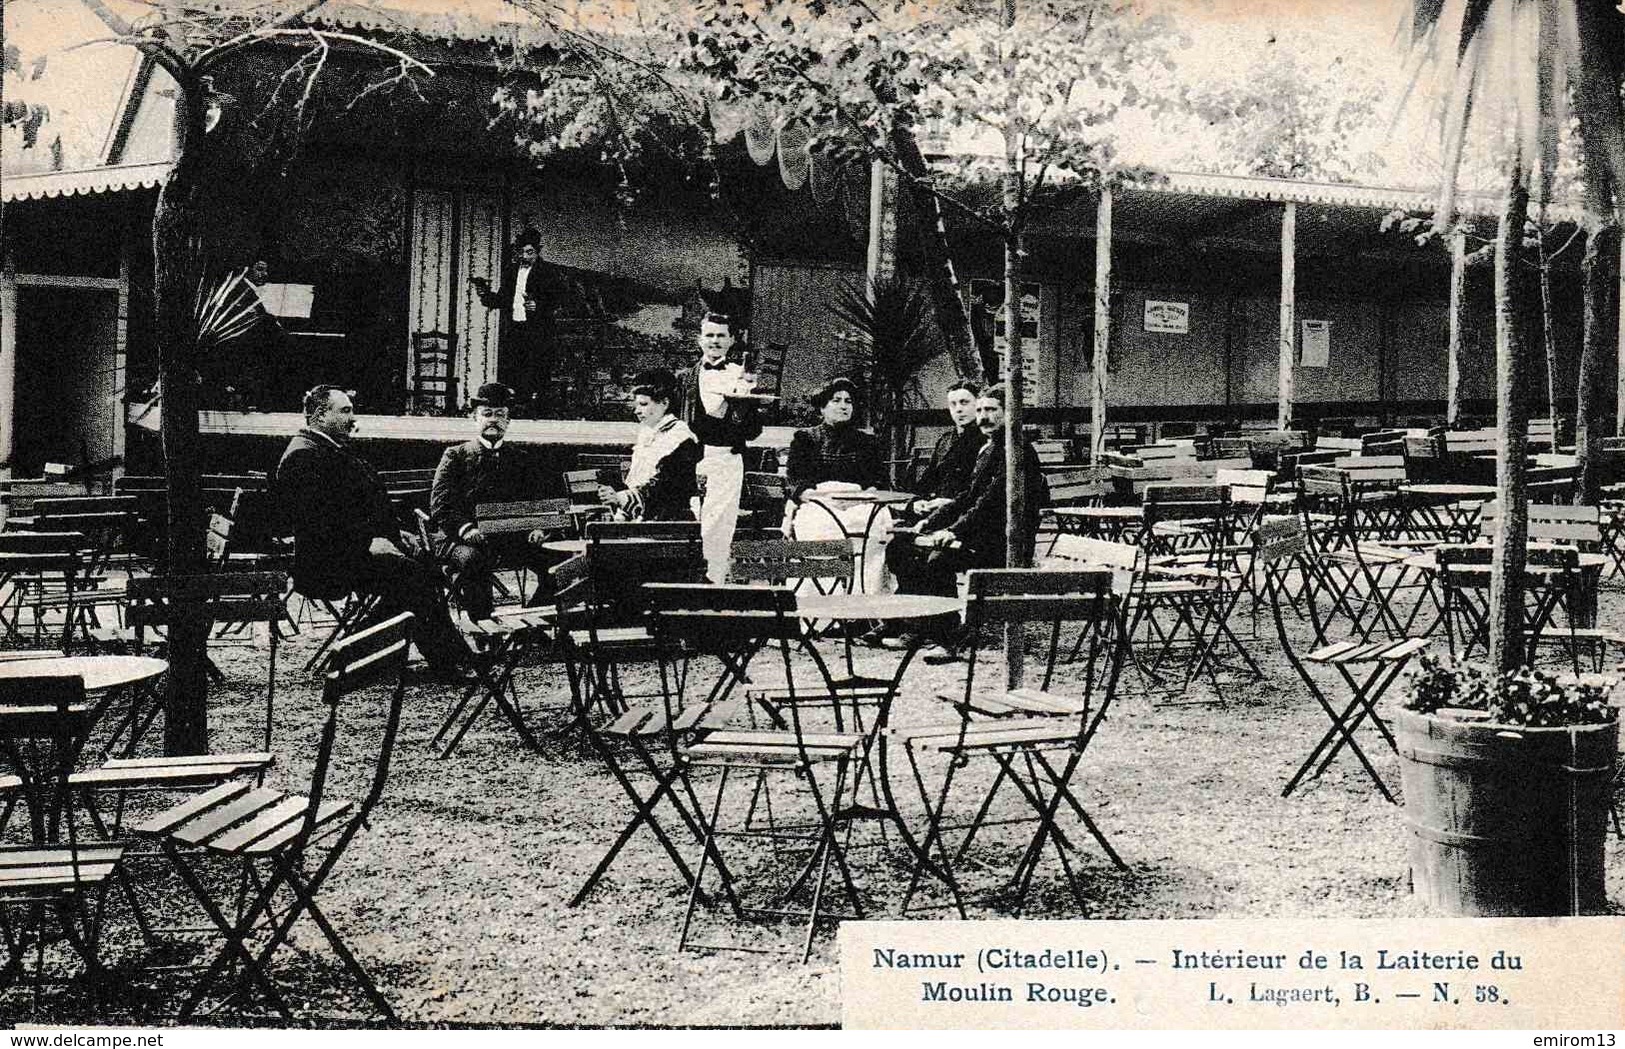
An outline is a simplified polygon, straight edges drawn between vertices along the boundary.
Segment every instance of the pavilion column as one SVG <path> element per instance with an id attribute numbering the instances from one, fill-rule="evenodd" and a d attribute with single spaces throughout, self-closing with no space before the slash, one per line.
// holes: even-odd
<path id="1" fill-rule="evenodd" d="M 1620 235 L 1619 264 L 1616 274 L 1618 285 L 1616 298 L 1619 316 L 1619 322 L 1617 330 L 1618 348 L 1616 355 L 1618 359 L 1618 372 L 1616 396 L 1616 434 L 1625 436 L 1625 234 Z"/>
<path id="2" fill-rule="evenodd" d="M 1296 202 L 1288 202 L 1284 205 L 1281 227 L 1281 269 L 1278 398 L 1278 428 L 1284 430 L 1292 423 L 1294 395 L 1295 305 L 1295 242 Z"/>
<path id="3" fill-rule="evenodd" d="M 128 326 L 131 272 L 129 248 L 126 244 L 120 252 L 114 351 L 114 362 L 111 451 L 116 461 L 112 476 L 116 478 L 124 475 L 123 461 L 126 454 L 127 390 L 128 379 L 127 358 Z"/>
<path id="4" fill-rule="evenodd" d="M 1098 463 L 1105 450 L 1108 369 L 1109 363 L 1112 220 L 1113 195 L 1110 187 L 1103 187 L 1097 209 L 1096 253 L 1094 297 L 1094 325 L 1092 355 L 1091 408 L 1091 461 Z"/>
<path id="5" fill-rule="evenodd" d="M 16 322 L 17 300 L 15 276 L 9 256 L 0 265 L 0 477 L 11 477 L 11 462 L 15 448 L 15 435 L 14 431 L 16 388 Z M 0 521 L 4 520 L 4 508 L 0 505 Z"/>
<path id="6" fill-rule="evenodd" d="M 866 270 L 870 287 L 892 280 L 896 273 L 897 217 L 898 182 L 895 171 L 878 160 L 871 164 L 870 181 L 870 206 Z"/>
<path id="7" fill-rule="evenodd" d="M 1446 424 L 1454 428 L 1460 421 L 1460 392 L 1461 380 L 1460 361 L 1463 338 L 1466 281 L 1465 258 L 1465 231 L 1458 227 L 1450 237 L 1451 273 L 1447 354 Z"/>

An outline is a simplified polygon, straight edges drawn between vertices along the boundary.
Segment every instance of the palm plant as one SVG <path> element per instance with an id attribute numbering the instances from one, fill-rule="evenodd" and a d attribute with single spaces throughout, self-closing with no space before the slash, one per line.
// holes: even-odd
<path id="1" fill-rule="evenodd" d="M 1588 447 L 1597 420 L 1593 395 L 1602 348 L 1609 340 L 1606 298 L 1618 235 L 1616 211 L 1625 170 L 1625 124 L 1620 97 L 1625 59 L 1621 12 L 1611 0 L 1412 0 L 1412 45 L 1427 60 L 1438 59 L 1441 44 L 1446 45 L 1453 80 L 1444 118 L 1445 175 L 1437 224 L 1443 228 L 1454 218 L 1457 173 L 1473 118 L 1486 116 L 1507 142 L 1506 189 L 1496 244 L 1498 491 L 1504 522 L 1495 540 L 1490 610 L 1490 659 L 1499 672 L 1522 663 L 1521 601 L 1527 527 L 1524 475 L 1529 349 L 1519 323 L 1521 286 L 1514 273 L 1532 193 L 1538 204 L 1548 201 L 1556 172 L 1559 136 L 1572 110 L 1582 140 L 1583 182 L 1591 237 L 1586 260 L 1586 324 L 1580 369 L 1577 444 L 1582 460 L 1581 499 L 1595 495 Z"/>
<path id="2" fill-rule="evenodd" d="M 939 350 L 933 331 L 931 303 L 920 288 L 896 278 L 869 282 L 866 290 L 847 285 L 825 309 L 854 332 L 863 349 L 857 363 L 860 384 L 866 391 L 871 424 L 887 443 L 893 460 L 899 459 L 905 450 L 906 429 L 901 424 L 901 411 L 923 401 L 918 378 L 919 368 Z"/>

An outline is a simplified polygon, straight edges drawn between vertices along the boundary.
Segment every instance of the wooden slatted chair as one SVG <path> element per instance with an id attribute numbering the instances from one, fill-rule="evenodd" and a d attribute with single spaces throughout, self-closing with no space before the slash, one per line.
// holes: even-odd
<path id="1" fill-rule="evenodd" d="M 1548 612 L 1563 612 L 1563 622 L 1551 629 L 1531 630 L 1527 643 L 1532 654 L 1542 641 L 1562 650 L 1570 661 L 1573 673 L 1596 672 L 1613 667 L 1608 652 L 1625 650 L 1625 635 L 1597 624 L 1597 586 L 1602 572 L 1579 568 L 1578 557 L 1553 560 L 1541 552 L 1543 545 L 1570 548 L 1581 554 L 1608 552 L 1604 510 L 1598 507 L 1528 502 L 1526 506 L 1527 541 L 1532 545 L 1527 556 L 1546 569 L 1562 568 L 1563 576 L 1554 578 L 1550 570 L 1540 573 L 1544 579 L 1526 579 L 1526 586 L 1537 602 L 1530 612 L 1530 625 L 1551 625 L 1549 616 L 1538 615 L 1542 596 L 1555 602 Z M 1491 501 L 1483 506 L 1479 523 L 1484 537 L 1493 539 L 1502 525 L 1498 502 Z"/>
<path id="2" fill-rule="evenodd" d="M 747 472 L 744 477 L 740 506 L 751 526 L 760 529 L 778 529 L 782 534 L 789 497 L 788 479 L 782 474 L 766 472 Z"/>
<path id="3" fill-rule="evenodd" d="M 1041 510 L 1034 549 L 1048 550 L 1053 547 L 1055 537 L 1064 532 L 1082 532 L 1084 525 L 1082 517 L 1071 512 L 1072 508 L 1100 506 L 1111 487 L 1110 475 L 1103 468 L 1089 466 L 1085 467 L 1068 467 L 1056 470 L 1047 474 L 1048 504 Z M 1044 545 L 1042 538 L 1049 535 L 1049 546 Z"/>
<path id="4" fill-rule="evenodd" d="M 542 533 L 558 538 L 565 537 L 576 528 L 575 519 L 569 512 L 569 499 L 555 499 L 477 504 L 474 515 L 481 532 L 488 537 L 527 536 Z M 516 588 L 510 593 L 522 605 L 528 605 L 531 599 L 527 594 L 529 577 L 533 560 L 517 544 L 499 539 L 496 552 L 502 555 L 494 558 L 493 572 L 514 572 Z"/>
<path id="5" fill-rule="evenodd" d="M 17 641 L 23 638 L 23 613 L 28 611 L 34 643 L 41 642 L 47 629 L 46 614 L 48 609 L 60 609 L 63 620 L 57 646 L 66 651 L 74 649 L 77 639 L 88 637 L 89 624 L 77 608 L 74 598 L 83 589 L 85 538 L 81 533 L 18 532 L 0 532 L 0 626 L 9 640 Z"/>
<path id="6" fill-rule="evenodd" d="M 926 833 L 914 850 L 918 857 L 904 904 L 905 912 L 927 873 L 945 883 L 962 918 L 966 901 L 956 872 L 983 829 L 1000 824 L 1035 824 L 1003 886 L 992 895 L 1020 913 L 1047 847 L 1053 849 L 1080 914 L 1087 916 L 1090 910 L 1072 862 L 1080 833 L 1062 828 L 1061 817 L 1065 807 L 1121 871 L 1129 869 L 1077 798 L 1074 783 L 1084 753 L 1111 704 L 1127 646 L 1110 572 L 999 569 L 968 572 L 967 620 L 973 641 L 963 689 L 938 693 L 959 714 L 959 725 L 895 730 L 890 737 L 904 743 L 929 821 Z M 1056 649 L 1053 645 L 1039 688 L 1009 688 L 977 681 L 978 666 L 984 662 L 982 639 L 993 628 L 1010 624 L 1020 629 L 1031 623 L 1078 628 L 1087 656 L 1065 688 L 1054 684 Z M 968 826 L 956 828 L 946 825 L 950 796 L 959 769 L 975 758 L 991 759 L 998 767 Z M 991 820 L 997 796 L 1007 784 L 1020 794 L 1027 815 L 1014 819 Z M 947 757 L 946 768 L 934 799 L 927 790 L 921 759 L 927 751 Z M 950 850 L 947 835 L 963 829 L 964 837 Z"/>
<path id="7" fill-rule="evenodd" d="M 797 694 L 781 708 L 789 714 L 787 729 L 714 729 L 680 749 L 679 762 L 686 776 L 704 769 L 719 773 L 714 798 L 702 819 L 704 838 L 679 941 L 679 948 L 737 949 L 738 943 L 696 941 L 692 936 L 708 870 L 715 870 L 735 915 L 749 919 L 792 918 L 806 922 L 798 953 L 804 961 L 809 956 L 817 924 L 826 917 L 826 884 L 833 869 L 857 918 L 863 918 L 862 902 L 845 855 L 843 803 L 850 799 L 871 738 L 857 731 L 827 731 L 809 721 L 809 708 Z M 649 587 L 654 629 L 662 640 L 699 656 L 715 656 L 727 678 L 759 651 L 776 649 L 786 682 L 794 682 L 791 652 L 799 650 L 820 667 L 823 662 L 800 626 L 794 593 L 779 587 L 699 584 Z M 739 867 L 722 854 L 723 841 L 766 839 L 774 846 L 769 860 L 786 854 L 795 859 L 788 884 L 772 878 L 774 889 L 761 904 L 742 890 Z M 781 808 L 763 827 L 750 824 L 761 777 L 789 776 L 812 802 L 812 812 L 791 819 Z M 738 827 L 722 825 L 722 813 L 729 780 L 735 777 L 751 780 L 750 804 Z"/>
<path id="8" fill-rule="evenodd" d="M 1316 599 L 1316 574 L 1308 563 L 1316 554 L 1307 541 L 1305 524 L 1297 517 L 1271 517 L 1262 522 L 1255 533 L 1255 560 L 1270 607 L 1281 649 L 1332 724 L 1283 788 L 1282 797 L 1290 796 L 1311 772 L 1318 779 L 1345 747 L 1353 754 L 1386 800 L 1393 802 L 1394 796 L 1360 745 L 1355 733 L 1368 720 L 1389 747 L 1397 750 L 1393 737 L 1375 706 L 1414 657 L 1430 645 L 1425 638 L 1402 637 L 1373 642 L 1345 640 L 1326 643 L 1326 623 Z M 1295 605 L 1306 610 L 1315 641 L 1312 650 L 1300 656 L 1300 646 L 1286 627 L 1283 609 Z M 1351 697 L 1339 710 L 1309 667 L 1334 671 Z"/>
<path id="9" fill-rule="evenodd" d="M 302 794 L 235 781 L 199 795 L 133 828 L 136 835 L 157 841 L 226 941 L 182 1008 L 181 1019 L 188 1018 L 218 985 L 237 984 L 227 976 L 231 962 L 242 962 L 247 977 L 286 1022 L 293 1014 L 272 980 L 271 961 L 299 918 L 309 913 L 346 970 L 387 1023 L 396 1023 L 395 1012 L 314 900 L 355 835 L 367 824 L 386 786 L 402 708 L 412 615 L 403 613 L 335 643 L 324 678 L 323 701 L 327 709 L 308 787 Z M 229 915 L 197 872 L 197 861 L 205 856 L 256 872 L 258 891 L 236 917 Z M 365 792 L 358 797 L 332 797 L 328 791 L 336 757 L 364 771 Z M 361 708 L 358 694 L 374 686 L 388 687 L 387 706 L 381 718 Z M 249 943 L 262 932 L 267 938 L 256 954 Z M 280 893 L 289 897 L 286 910 L 273 907 Z"/>
<path id="10" fill-rule="evenodd" d="M 765 584 L 798 590 L 807 582 L 819 593 L 851 592 L 855 576 L 855 562 L 850 544 L 841 540 L 818 540 L 804 541 L 774 539 L 757 542 L 734 542 L 729 582 L 743 584 Z M 819 703 L 832 696 L 836 703 L 835 714 L 837 729 L 845 729 L 847 716 L 861 730 L 864 723 L 864 710 L 881 701 L 889 692 L 889 681 L 856 673 L 852 652 L 854 623 L 843 621 L 840 625 L 846 675 L 837 678 L 828 674 L 830 689 L 799 690 L 804 703 L 810 694 Z M 766 711 L 777 727 L 785 726 L 779 707 L 797 694 L 788 683 L 782 687 L 750 689 L 747 694 L 753 703 Z"/>
<path id="11" fill-rule="evenodd" d="M 111 980 L 97 954 L 102 896 L 122 857 L 123 848 L 113 843 L 80 840 L 67 782 L 89 729 L 91 715 L 80 676 L 0 680 L 0 767 L 16 782 L 27 819 L 27 844 L 0 846 L 0 938 L 6 949 L 6 964 L 0 968 L 0 1002 L 16 979 L 26 974 L 28 949 L 34 948 L 33 1003 L 37 1010 L 48 941 L 59 933 L 83 962 L 89 985 L 99 1000 Z"/>
<path id="12" fill-rule="evenodd" d="M 554 570 L 557 593 L 558 637 L 569 670 L 575 718 L 588 718 L 595 708 L 615 717 L 625 712 L 630 701 L 650 697 L 626 693 L 621 669 L 630 664 L 656 664 L 669 657 L 668 649 L 656 643 L 647 629 L 644 584 L 652 582 L 696 583 L 705 579 L 705 565 L 696 523 L 673 522 L 643 523 L 645 534 L 651 534 L 648 524 L 692 527 L 692 535 L 685 529 L 653 529 L 682 538 L 620 538 L 627 523 L 595 522 L 589 526 L 590 535 L 584 557 L 579 563 L 567 563 Z"/>
<path id="13" fill-rule="evenodd" d="M 1122 633 L 1131 647 L 1125 656 L 1146 695 L 1184 695 L 1200 670 L 1207 669 L 1216 694 L 1223 696 L 1211 662 L 1196 660 L 1209 629 L 1207 622 L 1213 607 L 1214 573 L 1201 567 L 1161 569 L 1148 564 L 1144 546 L 1069 534 L 1060 536 L 1043 567 L 1055 570 L 1102 570 L 1111 572 L 1123 622 Z M 1068 663 L 1080 658 L 1083 637 L 1071 647 Z M 1167 665 L 1170 661 L 1184 664 L 1176 679 L 1171 677 Z"/>
<path id="14" fill-rule="evenodd" d="M 1391 533 L 1396 540 L 1405 516 L 1399 486 L 1405 478 L 1402 457 L 1343 457 L 1331 465 L 1298 465 L 1301 516 L 1316 556 L 1306 561 L 1317 575 L 1316 585 L 1329 594 L 1331 615 L 1342 614 L 1362 639 L 1379 627 L 1395 637 L 1406 633 L 1392 605 L 1397 588 L 1407 581 L 1403 566 L 1411 551 L 1378 542 L 1381 536 Z M 1381 575 L 1388 569 L 1392 578 L 1385 585 Z"/>

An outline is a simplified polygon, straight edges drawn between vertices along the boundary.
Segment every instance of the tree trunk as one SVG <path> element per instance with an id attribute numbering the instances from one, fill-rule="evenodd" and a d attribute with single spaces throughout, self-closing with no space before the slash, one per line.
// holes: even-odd
<path id="1" fill-rule="evenodd" d="M 200 205 L 204 187 L 200 128 L 180 129 L 176 162 L 160 193 L 153 218 L 154 289 L 159 365 L 163 458 L 168 490 L 165 574 L 194 574 L 205 570 L 204 506 L 201 488 L 201 453 L 198 425 L 199 391 L 193 311 L 197 276 L 202 270 Z M 206 648 L 210 622 L 201 601 L 174 605 L 166 642 L 170 668 L 165 696 L 165 751 L 171 756 L 208 753 Z M 178 124 L 190 107 L 178 99 Z"/>
<path id="2" fill-rule="evenodd" d="M 1026 566 L 1024 526 L 1027 494 L 1025 490 L 1023 415 L 1024 387 L 1023 383 L 1020 292 L 1019 284 L 1022 250 L 1022 147 L 1016 98 L 1013 93 L 1006 99 L 1005 166 L 1002 182 L 1002 216 L 1004 224 L 1004 322 L 1006 349 L 1004 372 L 1005 395 L 1006 551 L 1005 564 L 1012 568 Z M 1006 624 L 1005 641 L 1008 686 L 1013 689 L 1024 685 L 1025 631 L 1020 622 Z M 1008 30 L 1014 24 L 1017 0 L 1004 0 L 1002 25 Z M 1005 52 L 1006 83 L 1014 84 L 1016 59 L 1013 49 Z"/>
<path id="3" fill-rule="evenodd" d="M 1556 395 L 1557 349 L 1553 325 L 1551 291 L 1551 269 L 1545 246 L 1545 205 L 1541 204 L 1537 224 L 1537 247 L 1543 347 L 1546 371 L 1546 387 L 1547 417 L 1552 421 L 1555 453 L 1559 435 Z"/>
<path id="4" fill-rule="evenodd" d="M 919 229 L 923 267 L 936 321 L 946 341 L 950 358 L 958 376 L 979 380 L 986 374 L 972 332 L 970 322 L 948 244 L 944 214 L 938 197 L 910 181 L 908 190 L 921 218 Z M 911 128 L 900 126 L 892 132 L 893 147 L 904 171 L 914 178 L 925 178 L 930 173 Z"/>
<path id="5" fill-rule="evenodd" d="M 1527 527 L 1527 495 L 1524 482 L 1528 418 L 1527 381 L 1530 369 L 1523 330 L 1522 285 L 1517 270 L 1524 226 L 1528 210 L 1529 192 L 1521 166 L 1514 159 L 1497 235 L 1495 260 L 1498 492 L 1501 524 L 1494 540 L 1489 609 L 1489 652 L 1491 665 L 1498 674 L 1523 664 L 1523 606 Z"/>
<path id="6" fill-rule="evenodd" d="M 1578 378 L 1575 439 L 1578 464 L 1578 479 L 1575 500 L 1578 505 L 1597 505 L 1600 493 L 1600 474 L 1593 446 L 1609 433 L 1605 424 L 1606 400 L 1602 395 L 1601 375 L 1606 356 L 1617 343 L 1617 313 L 1613 302 L 1620 233 L 1619 225 L 1610 218 L 1593 226 L 1588 238 L 1583 267 L 1584 323 Z"/>

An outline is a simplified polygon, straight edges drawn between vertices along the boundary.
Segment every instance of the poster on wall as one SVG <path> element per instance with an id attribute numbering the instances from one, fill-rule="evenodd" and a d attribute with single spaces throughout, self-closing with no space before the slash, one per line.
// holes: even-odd
<path id="1" fill-rule="evenodd" d="M 1147 299 L 1144 308 L 1144 331 L 1150 332 L 1189 334 L 1189 304 L 1184 302 L 1160 301 Z"/>
<path id="2" fill-rule="evenodd" d="M 1329 366 L 1330 330 L 1330 322 L 1325 320 L 1303 320 L 1302 324 L 1300 365 L 1304 367 L 1325 368 Z"/>
<path id="3" fill-rule="evenodd" d="M 1019 308 L 1024 403 L 1035 403 L 1039 393 L 1040 326 L 1040 284 L 1023 282 L 1019 287 L 1021 297 Z M 999 359 L 1001 376 L 1006 366 L 1008 343 L 1005 336 L 1005 315 L 1003 307 L 1004 282 L 991 280 L 972 280 L 971 287 L 973 324 L 991 326 L 994 347 Z"/>

